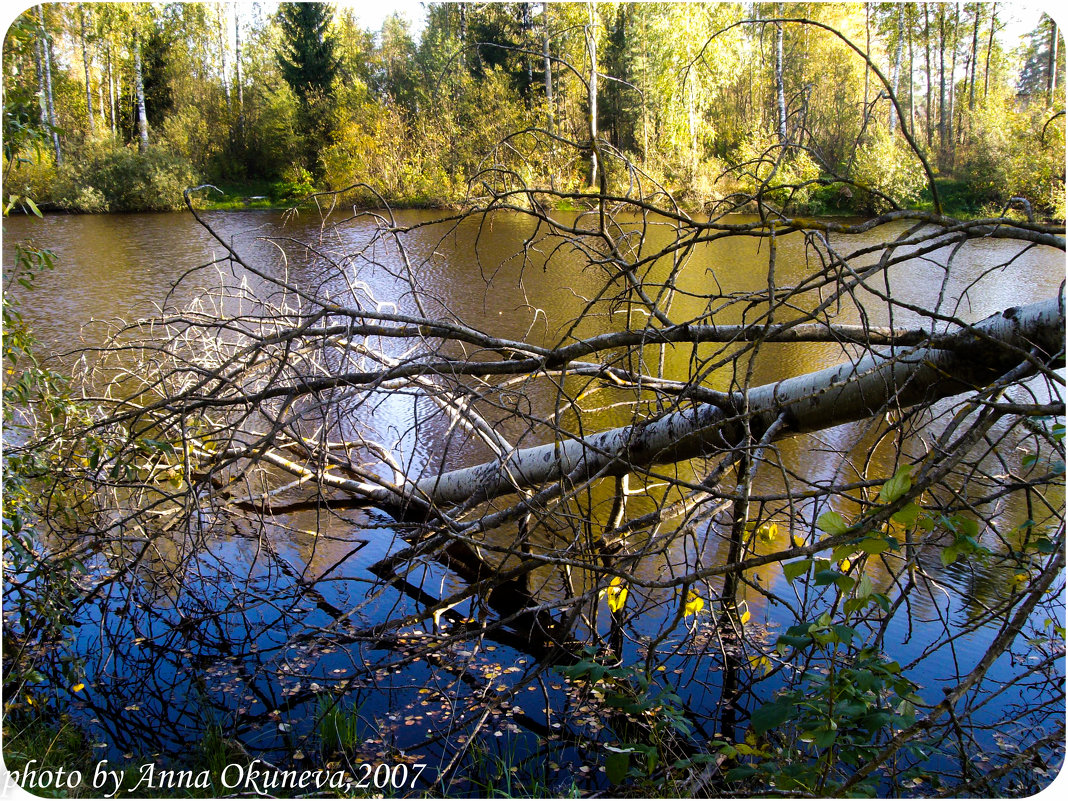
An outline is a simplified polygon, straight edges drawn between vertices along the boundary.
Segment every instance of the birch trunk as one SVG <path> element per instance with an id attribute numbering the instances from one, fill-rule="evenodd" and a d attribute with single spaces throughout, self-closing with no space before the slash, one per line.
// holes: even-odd
<path id="1" fill-rule="evenodd" d="M 932 76 L 930 40 L 930 23 L 927 6 L 924 4 L 924 40 L 926 81 L 925 94 L 926 122 L 926 140 L 929 151 L 933 145 L 932 87 L 933 83 Z"/>
<path id="2" fill-rule="evenodd" d="M 245 120 L 242 67 L 242 46 L 240 30 L 240 19 L 237 5 L 235 3 L 234 10 L 235 44 L 235 56 L 234 60 L 238 111 L 238 129 L 239 141 L 243 143 L 245 139 Z"/>
<path id="3" fill-rule="evenodd" d="M 135 32 L 134 39 L 134 66 L 136 117 L 139 141 L 139 150 L 142 154 L 147 151 L 149 144 L 149 134 L 144 92 L 140 42 L 139 36 Z"/>
<path id="4" fill-rule="evenodd" d="M 904 30 L 904 5 L 898 5 L 897 38 L 891 83 L 895 95 L 899 94 L 903 50 Z M 890 133 L 893 134 L 897 121 L 896 111 L 891 103 L 889 111 L 889 119 L 888 124 Z"/>
<path id="5" fill-rule="evenodd" d="M 589 14 L 589 23 L 586 28 L 586 43 L 590 66 L 590 71 L 588 87 L 589 125 L 590 144 L 589 183 L 592 187 L 598 184 L 599 177 L 599 164 L 597 140 L 598 132 L 598 70 L 595 26 L 596 22 L 596 13 L 593 3 L 588 6 Z"/>
<path id="6" fill-rule="evenodd" d="M 778 118 L 778 135 L 780 145 L 785 145 L 787 141 L 787 115 L 784 80 L 783 29 L 781 24 L 776 23 L 776 65 L 775 69 L 776 91 Z"/>
<path id="7" fill-rule="evenodd" d="M 60 166 L 63 160 L 59 136 L 56 123 L 53 90 L 52 71 L 52 55 L 51 44 L 47 30 L 43 6 L 37 6 L 39 25 L 39 39 L 41 56 L 43 60 L 44 92 L 43 101 L 45 114 L 51 130 L 51 137 L 56 165 Z"/>
<path id="8" fill-rule="evenodd" d="M 997 19 L 996 15 L 997 11 L 997 3 L 991 4 L 991 17 L 987 51 L 985 60 L 984 81 L 983 95 L 985 100 L 988 94 L 990 71 L 990 61 L 995 31 L 996 31 Z"/>
<path id="9" fill-rule="evenodd" d="M 106 66 L 109 96 L 110 128 L 112 136 L 117 135 L 117 111 L 116 107 L 117 103 L 116 96 L 117 95 L 114 77 L 112 68 L 111 47 L 109 43 L 106 50 Z"/>
<path id="10" fill-rule="evenodd" d="M 96 128 L 96 122 L 93 104 L 90 71 L 90 60 L 88 54 L 85 9 L 85 5 L 79 5 L 80 28 L 82 57 L 85 80 L 85 90 L 89 121 L 90 132 L 95 134 Z"/>
<path id="11" fill-rule="evenodd" d="M 974 109 L 975 95 L 975 83 L 977 68 L 979 25 L 981 11 L 982 7 L 978 3 L 975 7 L 973 25 L 973 33 L 970 58 L 971 68 L 969 84 L 969 101 L 968 106 L 969 110 Z"/>
<path id="12" fill-rule="evenodd" d="M 1047 104 L 1052 106 L 1054 99 L 1056 88 L 1057 59 L 1058 53 L 1058 25 L 1051 17 L 1050 22 L 1050 37 L 1048 51 L 1047 78 Z"/>
<path id="13" fill-rule="evenodd" d="M 903 408 L 956 395 L 990 385 L 1006 372 L 1024 364 L 1034 347 L 1043 350 L 1051 367 L 1064 365 L 1064 299 L 1055 298 L 995 315 L 956 334 L 946 336 L 926 347 L 902 349 L 896 354 L 868 355 L 854 364 L 848 363 L 751 389 L 747 399 L 737 392 L 732 397 L 735 408 L 749 407 L 752 436 L 759 438 L 781 414 L 787 422 L 778 432 L 779 437 L 819 430 L 870 417 L 888 406 Z M 414 481 L 414 494 L 439 505 L 489 499 L 544 484 L 564 480 L 579 481 L 587 477 L 621 475 L 639 467 L 708 456 L 736 446 L 745 435 L 743 423 L 733 409 L 704 403 L 645 422 L 613 429 L 581 439 L 573 439 L 515 451 L 506 458 Z"/>
<path id="14" fill-rule="evenodd" d="M 956 97 L 956 73 L 960 40 L 960 6 L 958 5 L 955 12 L 953 27 L 952 52 L 952 59 L 949 80 L 948 142 L 949 150 L 949 164 L 951 170 L 955 164 L 956 146 L 956 138 L 958 127 L 955 120 L 955 114 L 957 110 Z"/>
<path id="15" fill-rule="evenodd" d="M 551 134 L 555 129 L 554 110 L 553 85 L 550 52 L 549 27 L 549 5 L 546 1 L 542 3 L 543 31 L 543 55 L 544 83 L 546 103 L 547 129 Z"/>

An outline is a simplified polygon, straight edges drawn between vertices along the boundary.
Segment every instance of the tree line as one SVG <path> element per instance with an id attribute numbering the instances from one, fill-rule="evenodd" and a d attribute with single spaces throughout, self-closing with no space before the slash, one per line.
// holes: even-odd
<path id="1" fill-rule="evenodd" d="M 46 129 L 50 147 L 27 153 L 14 137 L 4 158 L 25 160 L 19 179 L 34 197 L 61 208 L 89 211 L 177 207 L 184 187 L 200 181 L 264 189 L 276 200 L 364 183 L 375 188 L 349 190 L 347 200 L 420 205 L 454 204 L 480 188 L 467 184 L 495 144 L 516 131 L 542 129 L 549 137 L 511 142 L 532 181 L 558 190 L 597 184 L 597 150 L 610 147 L 685 200 L 698 206 L 758 187 L 805 212 L 878 212 L 892 204 L 933 202 L 909 138 L 915 141 L 959 210 L 973 214 L 1023 197 L 1034 211 L 1064 217 L 1064 57 L 1056 22 L 1047 17 L 1013 50 L 998 37 L 1009 11 L 1003 4 L 653 3 L 448 3 L 429 6 L 425 30 L 417 40 L 404 19 L 394 14 L 375 32 L 362 28 L 352 10 L 321 4 L 283 3 L 270 12 L 258 3 L 57 3 L 31 7 L 9 29 L 3 53 L 7 115 Z M 586 142 L 586 156 L 562 158 L 564 142 Z M 605 179 L 625 192 L 628 177 L 608 174 Z"/>

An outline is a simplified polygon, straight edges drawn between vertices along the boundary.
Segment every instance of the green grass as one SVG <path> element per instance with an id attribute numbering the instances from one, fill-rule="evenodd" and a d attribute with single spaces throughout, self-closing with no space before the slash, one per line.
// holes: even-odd
<path id="1" fill-rule="evenodd" d="M 61 767 L 66 774 L 79 770 L 83 777 L 91 774 L 94 762 L 91 748 L 82 730 L 67 715 L 60 715 L 51 710 L 35 711 L 31 710 L 8 711 L 3 720 L 3 757 L 7 771 L 22 773 L 29 765 L 31 771 L 56 773 Z M 30 792 L 48 798 L 75 797 L 93 794 L 84 783 L 76 790 L 34 787 Z"/>

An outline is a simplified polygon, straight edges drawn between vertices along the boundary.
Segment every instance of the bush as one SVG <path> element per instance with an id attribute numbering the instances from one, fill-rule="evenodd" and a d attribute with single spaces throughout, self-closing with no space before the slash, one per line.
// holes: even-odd
<path id="1" fill-rule="evenodd" d="M 1013 197 L 1020 196 L 1028 199 L 1034 209 L 1060 219 L 1064 217 L 1064 134 L 1063 119 L 1053 119 L 1043 110 L 1018 112 L 1006 107 L 990 110 L 984 110 L 965 149 L 957 172 L 977 201 L 989 205 L 991 213 L 999 212 Z"/>
<path id="2" fill-rule="evenodd" d="M 133 146 L 121 147 L 105 145 L 100 152 L 90 155 L 76 164 L 66 165 L 60 169 L 52 193 L 53 201 L 62 208 L 85 212 L 169 211 L 181 208 L 183 204 L 183 191 L 197 182 L 194 170 L 188 160 L 161 147 L 150 147 L 143 155 Z"/>
<path id="3" fill-rule="evenodd" d="M 269 196 L 273 202 L 290 201 L 297 200 L 306 195 L 313 193 L 315 189 L 312 176 L 309 171 L 299 165 L 293 165 L 286 170 L 282 179 L 271 184 L 269 191 Z"/>
<path id="4" fill-rule="evenodd" d="M 857 185 L 870 191 L 861 193 L 856 200 L 859 212 L 880 213 L 892 207 L 887 197 L 901 207 L 916 202 L 925 186 L 925 177 L 921 164 L 904 139 L 894 135 L 885 129 L 876 128 L 858 151 L 852 176 Z"/>
<path id="5" fill-rule="evenodd" d="M 778 146 L 776 137 L 768 132 L 757 131 L 750 135 L 737 154 L 737 171 L 738 181 L 743 191 L 754 195 L 760 191 L 764 202 L 770 202 L 784 208 L 804 208 L 816 186 L 815 182 L 819 177 L 819 168 L 805 150 Z"/>

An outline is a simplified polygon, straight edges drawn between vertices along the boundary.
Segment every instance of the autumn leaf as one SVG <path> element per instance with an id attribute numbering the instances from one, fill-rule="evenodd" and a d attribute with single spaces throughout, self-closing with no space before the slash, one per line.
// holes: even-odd
<path id="1" fill-rule="evenodd" d="M 608 606 L 612 612 L 619 612 L 624 606 L 628 592 L 628 588 L 624 584 L 622 578 L 618 577 L 613 578 L 608 587 L 600 592 L 600 597 L 607 597 Z"/>
<path id="2" fill-rule="evenodd" d="M 696 591 L 690 590 L 687 600 L 684 606 L 684 616 L 695 615 L 704 608 L 705 602 Z"/>

